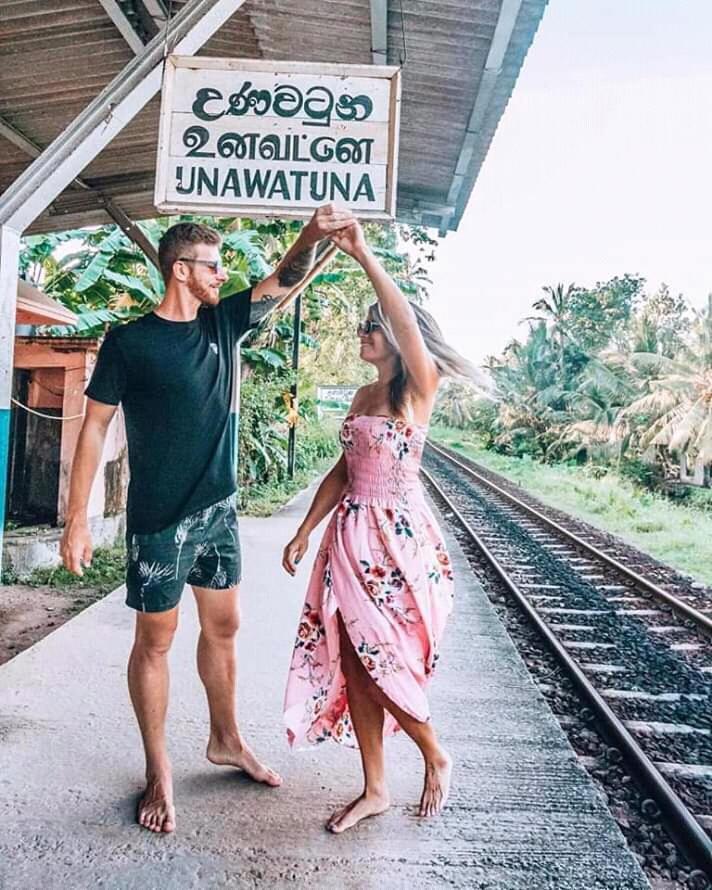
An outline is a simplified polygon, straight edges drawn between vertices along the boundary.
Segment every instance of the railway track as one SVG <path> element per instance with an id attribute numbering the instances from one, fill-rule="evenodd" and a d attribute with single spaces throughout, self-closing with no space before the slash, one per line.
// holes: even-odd
<path id="1" fill-rule="evenodd" d="M 477 553 L 486 587 L 497 586 L 506 591 L 542 638 L 596 718 L 603 733 L 656 806 L 668 832 L 693 865 L 712 876 L 712 715 L 710 689 L 712 684 L 712 602 L 704 592 L 638 552 L 573 519 L 567 520 L 518 491 L 504 479 L 429 442 L 422 467 L 428 486 Z"/>

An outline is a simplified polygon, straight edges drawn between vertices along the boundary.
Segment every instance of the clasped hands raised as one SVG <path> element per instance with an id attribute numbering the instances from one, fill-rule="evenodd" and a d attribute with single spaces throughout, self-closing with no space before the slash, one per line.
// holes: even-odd
<path id="1" fill-rule="evenodd" d="M 350 256 L 357 258 L 367 250 L 366 242 L 361 224 L 350 210 L 338 207 L 332 204 L 327 204 L 318 208 L 305 226 L 305 235 L 312 244 L 325 239 L 329 240 L 338 248 Z"/>

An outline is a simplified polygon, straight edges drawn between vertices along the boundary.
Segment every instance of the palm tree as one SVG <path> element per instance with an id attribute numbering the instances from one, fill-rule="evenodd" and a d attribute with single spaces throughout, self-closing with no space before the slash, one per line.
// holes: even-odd
<path id="1" fill-rule="evenodd" d="M 634 353 L 630 361 L 642 377 L 648 376 L 645 394 L 631 403 L 622 413 L 627 417 L 640 419 L 642 428 L 641 443 L 643 448 L 650 446 L 664 446 L 670 451 L 688 454 L 692 459 L 705 465 L 712 463 L 712 294 L 709 294 L 707 309 L 695 312 L 690 339 L 675 359 L 654 353 Z"/>
<path id="2" fill-rule="evenodd" d="M 544 321 L 551 330 L 552 338 L 558 345 L 558 356 L 559 368 L 562 380 L 565 378 L 565 351 L 567 343 L 570 339 L 569 324 L 570 319 L 569 312 L 570 298 L 577 288 L 574 284 L 569 284 L 565 290 L 563 284 L 559 283 L 555 286 L 546 286 L 542 288 L 546 295 L 533 304 L 533 308 L 544 315 L 530 317 L 528 320 Z"/>
<path id="3" fill-rule="evenodd" d="M 470 383 L 458 380 L 451 380 L 442 386 L 438 394 L 434 412 L 434 421 L 449 427 L 463 430 L 471 426 L 475 419 L 476 412 L 483 395 Z"/>
<path id="4" fill-rule="evenodd" d="M 493 379 L 500 405 L 498 422 L 499 432 L 495 443 L 509 449 L 518 442 L 530 441 L 536 451 L 545 452 L 549 442 L 563 416 L 561 412 L 565 390 L 557 370 L 556 357 L 544 322 L 540 321 L 537 325 L 533 325 L 525 342 L 513 341 L 506 347 L 501 358 L 490 358 L 486 365 Z"/>
<path id="5" fill-rule="evenodd" d="M 629 323 L 629 351 L 657 353 L 672 358 L 683 348 L 690 332 L 690 308 L 682 294 L 672 295 L 667 285 L 663 284 L 654 294 L 647 297 Z"/>
<path id="6" fill-rule="evenodd" d="M 630 372 L 618 359 L 614 353 L 607 356 L 590 358 L 574 390 L 566 396 L 567 406 L 572 417 L 571 421 L 564 426 L 554 447 L 574 447 L 575 451 L 597 452 L 607 455 L 614 455 L 620 460 L 630 441 L 630 426 L 621 415 L 623 410 L 639 393 L 640 389 Z"/>

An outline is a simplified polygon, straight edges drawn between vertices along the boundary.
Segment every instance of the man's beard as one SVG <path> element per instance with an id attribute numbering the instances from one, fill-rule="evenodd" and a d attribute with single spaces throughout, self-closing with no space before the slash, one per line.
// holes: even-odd
<path id="1" fill-rule="evenodd" d="M 192 296 L 202 304 L 212 306 L 216 305 L 219 301 L 219 293 L 207 286 L 203 286 L 199 284 L 191 278 L 188 282 L 188 287 Z"/>

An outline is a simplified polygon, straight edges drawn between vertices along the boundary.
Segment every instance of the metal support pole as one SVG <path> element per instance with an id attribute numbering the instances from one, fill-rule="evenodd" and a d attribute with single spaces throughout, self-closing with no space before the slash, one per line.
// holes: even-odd
<path id="1" fill-rule="evenodd" d="M 475 153 L 481 151 L 479 147 L 485 121 L 504 63 L 504 59 L 513 39 L 515 29 L 523 4 L 523 0 L 501 0 L 498 19 L 492 39 L 472 111 L 470 115 L 456 168 L 448 194 L 446 204 L 452 205 L 457 209 L 462 199 L 461 193 L 468 183 L 472 183 L 474 179 L 473 164 L 477 164 L 478 159 Z M 441 238 L 446 235 L 450 223 L 451 215 L 443 213 L 438 231 Z"/>
<path id="2" fill-rule="evenodd" d="M 371 47 L 372 63 L 378 65 L 387 65 L 387 21 L 388 17 L 387 6 L 387 0 L 370 0 L 371 34 Z"/>
<path id="3" fill-rule="evenodd" d="M 20 252 L 20 233 L 3 225 L 0 229 L 0 569 L 2 564 L 2 552 L 7 494 L 7 488 L 11 399 L 13 380 L 13 366 L 19 256 Z"/>
<path id="4" fill-rule="evenodd" d="M 297 372 L 298 368 L 301 316 L 301 294 L 306 288 L 326 267 L 335 257 L 338 251 L 335 245 L 327 240 L 319 245 L 315 264 L 307 275 L 277 306 L 277 311 L 284 310 L 291 302 L 295 302 L 295 318 L 293 356 L 292 366 Z M 293 479 L 296 451 L 296 429 L 290 426 L 288 444 L 288 477 Z M 296 379 L 291 392 L 293 399 L 298 397 Z"/>
<path id="5" fill-rule="evenodd" d="M 158 35 L 136 55 L 114 79 L 6 190 L 0 198 L 0 224 L 10 225 L 18 231 L 24 231 L 100 152 L 141 110 L 161 88 L 165 42 L 162 33 Z M 168 25 L 168 44 L 174 54 L 194 55 L 243 4 L 246 0 L 189 0 Z"/>
<path id="6" fill-rule="evenodd" d="M 293 335 L 292 366 L 295 376 L 291 389 L 292 401 L 292 406 L 296 409 L 297 405 L 298 391 L 297 375 L 299 366 L 299 351 L 301 332 L 301 304 L 302 298 L 300 294 L 295 301 Z M 296 452 L 296 420 L 290 427 L 289 431 L 288 446 L 288 478 L 294 479 Z"/>
<path id="7" fill-rule="evenodd" d="M 160 271 L 157 250 L 139 227 L 110 197 L 100 194 L 99 198 L 107 213 L 143 252 L 148 260 Z M 30 140 L 0 117 L 0 135 L 6 138 L 33 158 L 39 157 L 42 153 L 42 149 L 35 143 Z M 92 192 L 96 191 L 80 177 L 75 177 L 73 184 L 86 191 Z"/>
<path id="8" fill-rule="evenodd" d="M 124 232 L 139 248 L 144 254 L 147 260 L 152 263 L 160 273 L 160 267 L 157 249 L 143 231 L 138 224 L 128 217 L 128 216 L 111 198 L 104 196 L 101 201 L 107 212 L 111 217 Z"/>

